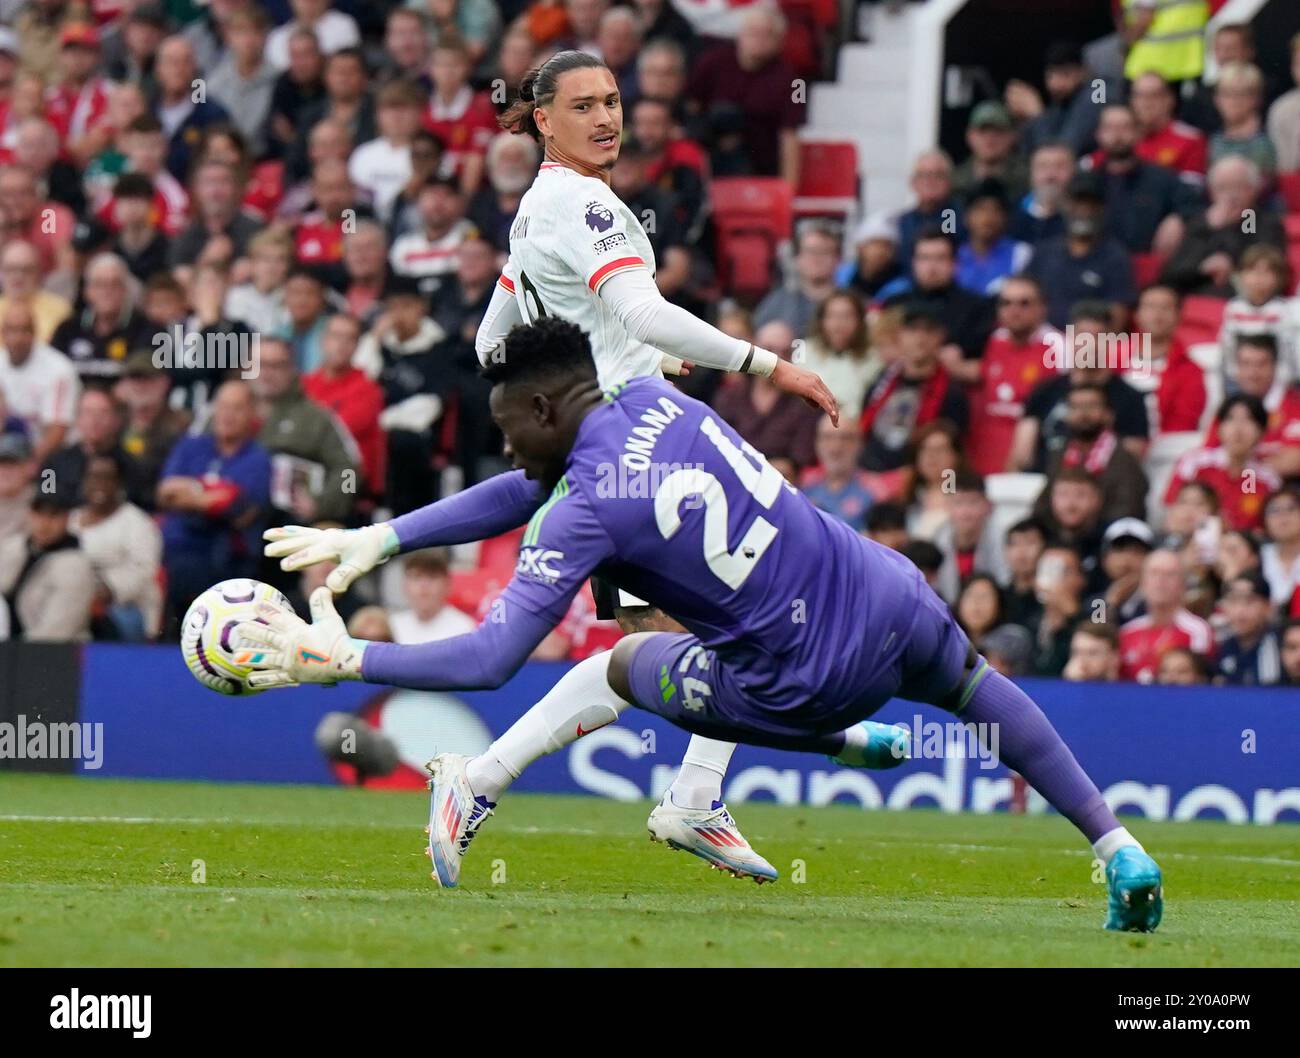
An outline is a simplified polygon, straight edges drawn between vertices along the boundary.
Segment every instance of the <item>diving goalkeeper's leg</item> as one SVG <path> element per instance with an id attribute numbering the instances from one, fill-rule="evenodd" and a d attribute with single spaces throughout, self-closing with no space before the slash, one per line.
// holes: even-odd
<path id="1" fill-rule="evenodd" d="M 991 669 L 974 650 L 943 602 L 927 590 L 922 597 L 899 668 L 881 678 L 855 702 L 841 707 L 821 702 L 773 704 L 751 699 L 728 666 L 689 635 L 628 636 L 614 648 L 610 674 L 611 684 L 619 695 L 700 734 L 799 751 L 824 752 L 850 764 L 860 751 L 852 745 L 855 728 L 826 736 L 805 732 L 813 724 L 831 726 L 836 716 L 868 715 L 893 697 L 934 704 L 953 712 L 999 753 L 1001 761 L 1024 778 L 1083 833 L 1104 865 L 1109 897 L 1107 929 L 1151 931 L 1159 924 L 1162 912 L 1162 881 L 1159 867 L 1116 817 L 1037 705 L 1013 683 Z"/>
<path id="2" fill-rule="evenodd" d="M 1084 835 L 1105 867 L 1109 899 L 1106 929 L 1151 932 L 1160 922 L 1163 906 L 1160 868 L 1117 818 L 1042 711 L 1027 694 L 978 655 L 946 606 L 932 593 L 925 593 L 904 661 L 903 683 L 897 696 L 940 706 L 971 726 L 1007 767 L 1021 776 Z"/>
<path id="3" fill-rule="evenodd" d="M 570 669 L 542 699 L 476 758 L 444 753 L 429 763 L 431 799 L 428 852 L 432 860 L 435 880 L 445 887 L 457 886 L 464 854 L 506 789 L 535 759 L 560 749 L 588 733 L 615 721 L 631 703 L 611 688 L 609 672 L 613 651 L 587 658 Z M 687 850 L 734 875 L 767 879 L 776 873 L 747 843 L 722 803 L 700 810 L 668 808 L 665 801 L 651 818 L 652 836 L 672 847 Z M 846 732 L 805 738 L 779 747 L 839 757 L 859 766 L 890 767 L 906 757 L 906 732 L 899 728 L 869 723 Z M 724 746 L 729 756 L 733 744 L 704 737 L 693 739 L 687 761 L 702 743 Z M 646 639 L 642 636 L 629 636 L 625 641 Z"/>

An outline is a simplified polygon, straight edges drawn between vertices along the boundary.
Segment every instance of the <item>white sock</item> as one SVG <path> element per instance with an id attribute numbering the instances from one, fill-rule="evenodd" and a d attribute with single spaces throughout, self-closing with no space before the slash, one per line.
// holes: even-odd
<path id="1" fill-rule="evenodd" d="M 710 809 L 713 802 L 722 800 L 721 785 L 736 744 L 721 742 L 694 734 L 691 739 L 680 770 L 669 790 L 672 801 L 679 807 L 697 809 Z"/>
<path id="2" fill-rule="evenodd" d="M 521 717 L 486 750 L 467 764 L 467 776 L 473 793 L 494 803 L 528 765 L 541 756 L 554 752 L 585 734 L 613 722 L 630 704 L 615 694 L 607 682 L 611 652 L 603 652 L 586 659 L 569 670 L 544 697 Z"/>
<path id="3" fill-rule="evenodd" d="M 1120 848 L 1132 846 L 1144 851 L 1142 847 L 1126 828 L 1121 826 L 1110 831 L 1100 837 L 1093 845 L 1094 855 L 1104 863 L 1108 864 L 1110 860 Z"/>

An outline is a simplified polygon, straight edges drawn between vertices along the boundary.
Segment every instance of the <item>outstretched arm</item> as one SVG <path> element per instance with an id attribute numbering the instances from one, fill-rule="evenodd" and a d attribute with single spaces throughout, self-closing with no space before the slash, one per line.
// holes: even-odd
<path id="1" fill-rule="evenodd" d="M 647 269 L 643 267 L 625 267 L 598 283 L 598 293 L 633 337 L 670 355 L 697 365 L 733 372 L 742 372 L 767 376 L 780 388 L 796 395 L 830 415 L 838 424 L 838 406 L 834 398 L 816 373 L 780 359 L 775 353 L 730 336 L 663 297 Z"/>
<path id="2" fill-rule="evenodd" d="M 545 498 L 536 482 L 528 480 L 521 470 L 497 475 L 451 496 L 396 518 L 388 523 L 396 536 L 399 553 L 432 546 L 442 546 L 486 539 L 514 529 L 528 521 Z"/>
<path id="3" fill-rule="evenodd" d="M 240 623 L 235 634 L 242 653 L 235 660 L 255 671 L 248 682 L 257 689 L 309 683 L 335 683 L 341 680 L 358 680 L 424 689 L 484 689 L 498 687 L 512 676 L 567 612 L 573 598 L 591 572 L 614 554 L 613 543 L 581 496 L 557 491 L 555 503 L 539 510 L 532 523 L 531 543 L 521 548 L 518 570 L 486 618 L 473 633 L 414 646 L 367 642 L 351 638 L 334 608 L 329 587 L 317 589 L 310 598 L 312 624 L 269 603 L 258 606 L 258 621 Z"/>
<path id="4" fill-rule="evenodd" d="M 360 675 L 366 682 L 429 690 L 465 690 L 496 689 L 512 677 L 554 627 L 555 622 L 524 609 L 502 596 L 488 618 L 473 632 L 447 639 L 412 645 L 374 642 L 365 646 Z"/>
<path id="5" fill-rule="evenodd" d="M 342 594 L 356 579 L 397 554 L 421 548 L 483 540 L 513 529 L 526 522 L 544 500 L 536 484 L 527 480 L 521 470 L 494 476 L 463 491 L 395 519 L 354 530 L 322 529 L 292 525 L 269 529 L 264 533 L 266 557 L 281 558 L 281 568 L 289 573 L 325 561 L 339 562 L 338 568 L 331 572 L 326 582 L 332 591 Z"/>

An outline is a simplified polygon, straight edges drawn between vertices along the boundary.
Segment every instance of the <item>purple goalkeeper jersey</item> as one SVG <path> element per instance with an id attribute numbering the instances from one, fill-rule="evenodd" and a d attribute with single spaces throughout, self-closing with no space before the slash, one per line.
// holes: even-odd
<path id="1" fill-rule="evenodd" d="M 574 595 L 594 571 L 667 612 L 710 648 L 728 672 L 727 684 L 769 711 L 791 710 L 805 718 L 832 713 L 861 697 L 897 668 L 926 588 L 918 570 L 901 555 L 861 537 L 840 521 L 819 511 L 711 409 L 659 379 L 638 378 L 617 389 L 582 422 L 560 482 L 543 502 L 521 485 L 518 474 L 500 476 L 500 524 L 518 524 L 531 511 L 514 577 L 480 628 L 467 636 L 409 648 L 376 643 L 366 650 L 362 673 L 368 680 L 434 688 L 494 685 L 507 679 L 566 612 Z M 419 511 L 397 526 L 404 545 L 438 541 L 438 532 L 421 532 Z"/>

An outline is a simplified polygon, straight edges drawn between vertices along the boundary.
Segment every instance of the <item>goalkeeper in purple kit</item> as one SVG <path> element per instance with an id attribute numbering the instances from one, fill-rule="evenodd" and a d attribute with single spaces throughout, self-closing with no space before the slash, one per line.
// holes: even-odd
<path id="1" fill-rule="evenodd" d="M 465 851 L 503 792 L 530 762 L 615 719 L 632 704 L 656 713 L 688 731 L 714 738 L 829 755 L 847 765 L 876 766 L 891 729 L 864 721 L 894 696 L 934 704 L 973 724 L 997 724 L 1001 760 L 1024 778 L 1083 833 L 1107 868 L 1110 929 L 1154 930 L 1162 911 L 1160 869 L 1119 822 L 1036 704 L 980 658 L 943 603 L 908 560 L 817 510 L 709 408 L 660 379 L 642 378 L 602 393 L 586 336 L 573 324 L 548 318 L 510 332 L 502 359 L 483 372 L 492 383 L 491 410 L 518 470 L 392 522 L 370 537 L 385 555 L 455 538 L 475 540 L 528 522 L 515 574 L 492 613 L 475 632 L 450 639 L 409 646 L 351 640 L 335 613 L 327 587 L 312 596 L 313 624 L 269 607 L 239 630 L 260 687 L 355 679 L 431 690 L 498 687 L 512 676 L 565 613 L 572 598 L 593 571 L 676 617 L 687 633 L 635 633 L 570 670 L 550 693 L 476 759 L 445 755 L 434 760 L 429 850 L 440 884 L 455 885 Z M 735 839 L 719 826 L 718 843 Z"/>

